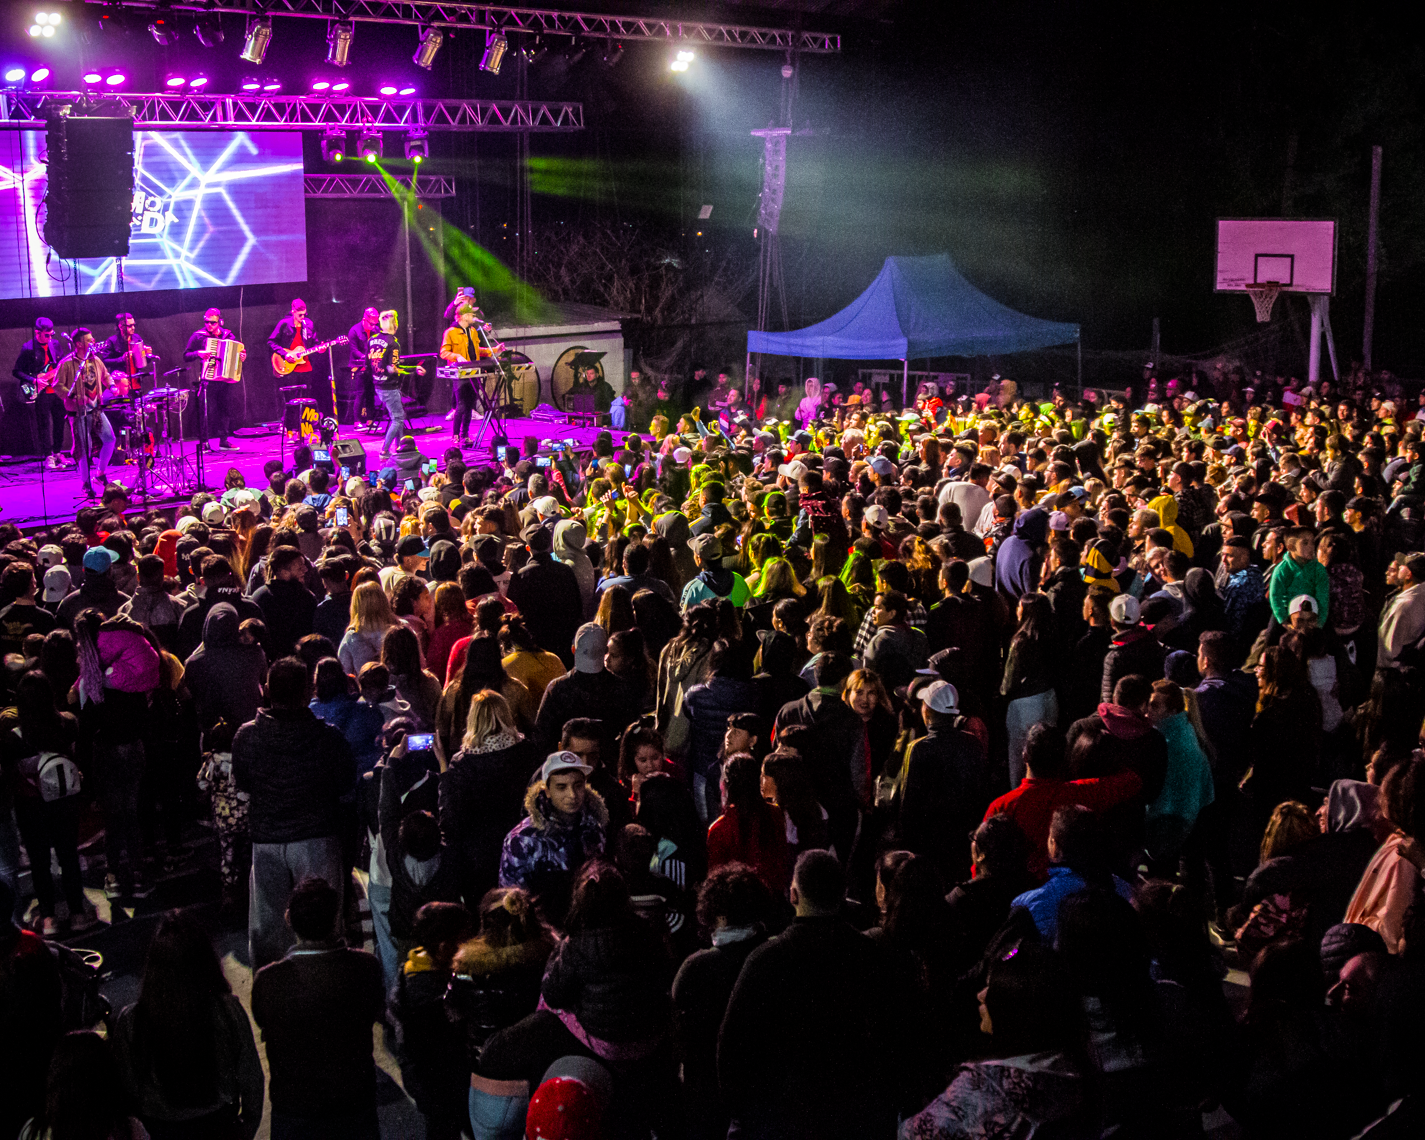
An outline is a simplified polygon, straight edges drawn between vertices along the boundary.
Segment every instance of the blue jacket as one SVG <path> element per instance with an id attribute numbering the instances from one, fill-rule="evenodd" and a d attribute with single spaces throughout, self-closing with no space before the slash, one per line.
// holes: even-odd
<path id="1" fill-rule="evenodd" d="M 1051 865 L 1048 870 L 1048 879 L 1045 885 L 1017 896 L 1010 905 L 1028 910 L 1042 939 L 1052 947 L 1056 937 L 1059 906 L 1065 898 L 1087 888 L 1089 884 L 1082 876 L 1063 865 Z M 1125 900 L 1132 901 L 1132 888 L 1118 876 L 1113 876 L 1114 891 Z"/>
<path id="2" fill-rule="evenodd" d="M 1049 529 L 1049 514 L 1041 508 L 1035 507 L 1021 513 L 1014 522 L 1013 532 L 1001 545 L 995 559 L 996 588 L 1007 598 L 1016 600 L 1026 593 L 1037 589 L 1040 560 L 1039 547 L 1043 545 Z"/>
<path id="3" fill-rule="evenodd" d="M 608 810 L 598 793 L 589 788 L 584 807 L 574 820 L 566 822 L 556 814 L 546 794 L 544 781 L 539 780 L 529 786 L 525 800 L 527 817 L 504 838 L 499 869 L 499 885 L 503 887 L 519 886 L 537 894 L 555 877 L 571 879 L 586 859 L 604 852 Z"/>

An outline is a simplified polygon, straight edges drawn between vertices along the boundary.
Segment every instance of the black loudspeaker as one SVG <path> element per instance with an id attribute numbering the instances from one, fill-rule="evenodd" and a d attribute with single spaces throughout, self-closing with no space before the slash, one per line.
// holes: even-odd
<path id="1" fill-rule="evenodd" d="M 98 117 L 62 115 L 47 120 L 48 167 L 44 239 L 61 258 L 95 258 L 128 256 L 130 246 L 130 224 L 134 187 L 133 120 L 128 117 Z"/>
<path id="2" fill-rule="evenodd" d="M 332 460 L 332 469 L 334 474 L 339 474 L 342 467 L 348 468 L 351 475 L 365 475 L 367 471 L 367 453 L 362 443 L 357 440 L 337 440 L 332 443 L 330 452 Z"/>

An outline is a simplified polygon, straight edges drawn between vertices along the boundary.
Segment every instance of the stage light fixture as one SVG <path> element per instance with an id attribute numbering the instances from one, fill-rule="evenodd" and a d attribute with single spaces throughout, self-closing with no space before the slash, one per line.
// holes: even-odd
<path id="1" fill-rule="evenodd" d="M 347 136 L 345 131 L 335 128 L 325 131 L 321 143 L 321 151 L 324 161 L 331 163 L 339 163 L 345 160 Z"/>
<path id="2" fill-rule="evenodd" d="M 210 81 L 207 76 L 200 74 L 189 80 L 189 89 L 199 89 L 207 85 Z"/>
<path id="3" fill-rule="evenodd" d="M 161 15 L 148 25 L 147 30 L 157 44 L 161 46 L 171 46 L 177 42 L 179 35 L 176 25 L 168 23 Z"/>
<path id="4" fill-rule="evenodd" d="M 194 31 L 195 36 L 203 46 L 211 48 L 216 46 L 224 41 L 224 33 L 221 26 L 221 19 L 219 15 L 210 13 L 199 16 L 196 21 Z"/>
<path id="5" fill-rule="evenodd" d="M 390 83 L 381 85 L 378 89 L 378 94 L 387 97 L 396 95 L 398 89 L 396 85 Z"/>
<path id="6" fill-rule="evenodd" d="M 21 67 L 10 67 L 4 74 L 4 78 L 7 83 L 17 83 L 24 80 L 26 73 L 25 68 Z"/>
<path id="7" fill-rule="evenodd" d="M 400 88 L 398 92 L 399 95 L 404 97 L 416 94 L 417 88 L 412 85 L 407 85 Z"/>
<path id="8" fill-rule="evenodd" d="M 262 86 L 262 81 L 253 77 L 248 77 L 243 79 L 240 85 L 240 90 L 247 92 L 251 92 L 260 90 Z"/>
<path id="9" fill-rule="evenodd" d="M 496 32 L 487 33 L 485 50 L 479 65 L 480 70 L 488 72 L 494 75 L 498 75 L 506 52 L 508 48 L 508 39 Z"/>
<path id="10" fill-rule="evenodd" d="M 33 38 L 52 38 L 56 33 L 61 17 L 59 13 L 49 12 L 37 12 L 28 30 L 29 36 Z"/>
<path id="11" fill-rule="evenodd" d="M 97 84 L 101 82 L 103 77 L 99 72 L 90 71 L 85 73 L 82 77 L 82 81 L 87 85 Z"/>
<path id="12" fill-rule="evenodd" d="M 336 81 L 331 87 L 332 92 L 339 93 L 349 90 L 351 84 L 347 81 Z"/>
<path id="13" fill-rule="evenodd" d="M 404 137 L 404 157 L 417 165 L 429 157 L 428 133 L 424 131 L 412 131 Z"/>
<path id="14" fill-rule="evenodd" d="M 534 64 L 545 58 L 548 53 L 548 48 L 537 35 L 532 41 L 526 40 L 524 44 L 520 49 L 520 53 L 528 64 Z"/>
<path id="15" fill-rule="evenodd" d="M 577 44 L 571 46 L 571 50 L 568 54 L 568 63 L 571 67 L 581 61 L 583 57 L 587 54 L 588 48 L 587 44 L 581 45 Z"/>
<path id="16" fill-rule="evenodd" d="M 443 42 L 444 35 L 438 28 L 425 28 L 421 34 L 417 50 L 413 57 L 413 62 L 419 67 L 425 70 L 431 70 L 436 56 Z"/>
<path id="17" fill-rule="evenodd" d="M 338 67 L 347 67 L 354 37 L 354 21 L 334 21 L 329 26 L 327 36 L 328 49 L 326 60 L 328 64 Z"/>
<path id="18" fill-rule="evenodd" d="M 316 92 L 325 92 L 330 90 L 332 86 L 331 82 L 323 79 L 319 79 L 312 82 L 311 89 Z"/>
<path id="19" fill-rule="evenodd" d="M 248 26 L 243 49 L 238 57 L 243 61 L 259 66 L 264 59 L 273 35 L 271 16 L 264 14 L 253 19 Z"/>
<path id="20" fill-rule="evenodd" d="M 781 74 L 784 79 L 790 80 L 795 73 L 795 69 L 793 65 L 785 62 L 781 69 Z"/>
<path id="21" fill-rule="evenodd" d="M 105 84 L 112 87 L 121 85 L 126 82 L 127 76 L 121 71 L 114 71 L 105 77 Z"/>
<path id="22" fill-rule="evenodd" d="M 688 49 L 680 49 L 677 53 L 675 58 L 670 64 L 670 69 L 676 72 L 686 72 L 695 57 L 694 52 Z"/>
<path id="23" fill-rule="evenodd" d="M 40 67 L 30 74 L 29 79 L 31 83 L 40 83 L 49 78 L 52 70 L 47 67 Z"/>
<path id="24" fill-rule="evenodd" d="M 605 51 L 601 61 L 607 66 L 611 68 L 616 66 L 621 60 L 624 54 L 624 49 L 622 44 L 615 44 L 611 43 Z"/>
<path id="25" fill-rule="evenodd" d="M 262 91 L 270 93 L 275 92 L 280 90 L 282 85 L 279 79 L 269 78 L 262 82 Z"/>
<path id="26" fill-rule="evenodd" d="M 174 89 L 182 87 L 187 84 L 187 80 L 185 76 L 174 74 L 170 74 L 165 78 L 164 85 L 167 89 Z"/>
<path id="27" fill-rule="evenodd" d="M 379 129 L 367 128 L 362 131 L 359 137 L 358 153 L 369 163 L 374 164 L 382 155 L 382 137 Z"/>

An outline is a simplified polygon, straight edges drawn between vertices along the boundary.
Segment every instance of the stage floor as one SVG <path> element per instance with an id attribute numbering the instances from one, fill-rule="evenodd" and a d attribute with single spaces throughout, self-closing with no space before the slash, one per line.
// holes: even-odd
<path id="1" fill-rule="evenodd" d="M 13 457 L 0 466 L 0 519 L 28 529 L 72 521 L 80 508 L 87 505 L 77 470 L 70 465 L 60 471 L 43 471 L 40 459 Z M 249 488 L 264 488 L 263 466 L 269 459 L 281 457 L 290 464 L 293 445 L 274 430 L 250 427 L 231 437 L 240 450 L 232 452 L 209 452 L 205 457 L 205 483 L 208 490 L 220 494 L 229 467 L 241 471 Z M 575 440 L 581 448 L 590 448 L 600 429 L 522 418 L 505 419 L 504 432 L 511 446 L 522 447 L 527 437 L 538 439 Z M 163 508 L 187 502 L 196 490 L 193 461 L 195 446 L 191 441 L 184 449 L 184 479 L 177 491 L 151 475 L 147 503 L 135 495 L 134 507 Z M 427 457 L 440 460 L 444 451 L 453 444 L 452 421 L 425 416 L 411 425 L 419 448 Z M 358 440 L 366 450 L 369 468 L 374 471 L 385 430 L 367 433 L 345 426 L 338 438 Z M 465 450 L 466 465 L 495 466 L 487 432 L 480 448 Z M 137 486 L 137 465 L 112 464 L 108 476 L 133 490 Z M 613 431 L 616 443 L 629 433 Z"/>

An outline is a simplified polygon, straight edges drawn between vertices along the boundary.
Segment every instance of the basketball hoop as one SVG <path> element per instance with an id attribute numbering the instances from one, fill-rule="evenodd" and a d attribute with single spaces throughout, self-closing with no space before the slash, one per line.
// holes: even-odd
<path id="1" fill-rule="evenodd" d="M 1245 290 L 1250 296 L 1254 305 L 1258 323 L 1269 323 L 1275 302 L 1283 287 L 1278 281 L 1244 285 Z"/>

